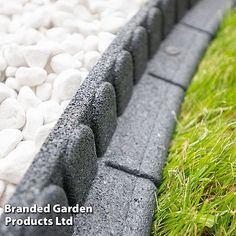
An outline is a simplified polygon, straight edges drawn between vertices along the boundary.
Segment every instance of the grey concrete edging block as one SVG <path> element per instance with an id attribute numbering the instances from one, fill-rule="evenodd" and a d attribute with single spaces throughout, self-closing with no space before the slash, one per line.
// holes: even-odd
<path id="1" fill-rule="evenodd" d="M 102 56 L 73 98 L 43 145 L 9 202 L 13 205 L 28 206 L 38 202 L 55 204 L 58 200 L 62 205 L 72 205 L 76 203 L 92 203 L 98 210 L 93 216 L 78 215 L 74 235 L 87 231 L 86 236 L 93 232 L 103 235 L 115 233 L 126 235 L 145 235 L 149 233 L 154 203 L 155 184 L 159 183 L 168 145 L 174 126 L 173 110 L 177 114 L 184 92 L 182 88 L 186 88 L 200 58 L 210 39 L 209 35 L 193 26 L 184 23 L 169 34 L 177 18 L 184 14 L 185 6 L 178 6 L 178 0 L 149 0 L 141 10 L 121 29 L 116 38 Z M 51 230 L 31 228 L 22 235 L 30 234 L 59 235 L 68 235 L 72 230 L 56 228 Z M 125 152 L 120 152 L 119 145 L 108 144 L 116 128 L 117 116 L 123 114 L 118 120 L 118 128 L 113 138 L 119 144 L 119 139 L 124 141 L 124 148 Z M 186 30 L 189 48 L 183 47 L 181 56 L 177 50 L 180 42 L 183 44 L 181 26 Z M 18 235 L 14 229 L 4 227 L 4 220 L 1 216 L 0 223 L 0 234 L 9 235 Z M 133 83 L 139 81 L 143 74 L 143 78 L 134 90 L 146 96 L 138 98 L 135 102 L 135 93 L 129 104 L 133 88 Z M 167 40 L 163 43 L 158 53 L 154 57 L 149 67 L 146 61 L 154 55 L 160 44 L 161 38 L 168 36 Z M 113 145 L 117 159 L 108 155 Z M 168 56 L 164 55 L 168 41 L 172 47 L 168 48 Z M 124 117 L 131 119 L 123 128 L 119 128 L 125 122 Z M 125 127 L 129 131 L 132 135 L 120 131 Z M 143 139 L 134 139 L 135 135 L 140 135 Z M 139 124 L 136 131 L 132 124 Z M 97 176 L 97 162 L 99 162 L 99 172 Z M 190 40 L 194 41 L 194 48 L 190 44 Z M 105 152 L 104 157 L 97 160 L 97 156 L 102 156 Z M 25 228 L 18 227 L 20 233 Z M 103 225 L 96 225 L 92 220 Z M 147 84 L 141 82 L 149 80 Z M 140 114 L 136 112 L 140 107 Z M 131 151 L 127 150 L 130 144 Z M 50 200 L 51 195 L 56 197 Z M 177 66 L 182 62 L 181 68 Z M 119 210 L 114 213 L 112 209 Z M 144 74 L 146 68 L 148 74 Z M 130 160 L 125 159 L 129 155 Z M 147 98 L 151 99 L 149 104 Z M 121 136 L 116 135 L 120 132 Z"/>
<path id="2" fill-rule="evenodd" d="M 52 212 L 50 213 L 29 213 L 25 214 L 15 213 L 5 213 L 4 216 L 13 219 L 25 219 L 30 218 L 34 220 L 45 219 L 43 218 L 51 219 L 54 224 L 50 226 L 39 226 L 41 227 L 31 225 L 25 226 L 13 226 L 10 224 L 9 226 L 1 225 L 1 235 L 8 236 L 23 236 L 21 235 L 28 236 L 33 236 L 31 235 L 38 236 L 44 235 L 51 236 L 70 236 L 73 231 L 73 226 L 67 226 L 57 227 L 55 224 L 57 216 L 59 222 L 63 218 L 68 219 L 72 216 L 68 213 L 59 214 Z M 44 207 L 49 204 L 59 204 L 62 206 L 68 206 L 68 202 L 65 193 L 61 187 L 54 185 L 49 185 L 42 190 L 35 198 L 34 204 Z M 46 222 L 49 223 L 49 221 Z"/>
<path id="3" fill-rule="evenodd" d="M 225 0 L 206 0 L 202 1 L 199 1 L 193 8 L 190 12 L 186 14 L 186 16 L 182 19 L 181 23 L 183 23 L 190 26 L 200 30 L 208 33 L 213 36 L 214 36 L 219 25 L 223 18 L 225 10 L 230 7 L 229 1 Z"/>
<path id="4" fill-rule="evenodd" d="M 157 185 L 160 181 L 161 172 L 165 162 L 165 158 L 174 127 L 175 121 L 184 93 L 183 89 L 168 83 L 162 81 L 152 76 L 146 75 L 141 80 L 134 90 L 133 95 L 125 113 L 118 119 L 118 124 L 117 129 L 113 136 L 112 140 L 104 156 L 104 160 L 106 164 L 115 168 L 124 170 L 124 171 L 153 180 Z"/>
<path id="5" fill-rule="evenodd" d="M 149 73 L 164 80 L 174 83 L 185 89 L 188 87 L 190 80 L 194 73 L 196 69 L 200 59 L 208 45 L 211 38 L 208 34 L 198 31 L 194 29 L 181 24 L 178 24 L 162 44 L 160 49 L 149 64 Z"/>
<path id="6" fill-rule="evenodd" d="M 150 224 L 152 217 L 152 213 L 155 203 L 154 194 L 156 190 L 155 186 L 151 181 L 134 176 L 106 166 L 100 161 L 98 173 L 90 190 L 90 193 L 85 203 L 85 206 L 92 206 L 94 210 L 94 214 L 78 214 L 75 218 L 74 236 L 80 236 L 95 235 L 99 236 L 110 235 L 147 235 L 150 231 Z"/>

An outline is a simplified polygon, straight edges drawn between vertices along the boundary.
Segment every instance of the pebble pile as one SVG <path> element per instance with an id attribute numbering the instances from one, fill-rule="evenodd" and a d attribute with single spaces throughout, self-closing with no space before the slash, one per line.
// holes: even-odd
<path id="1" fill-rule="evenodd" d="M 74 94 L 100 56 L 115 37 L 118 30 L 137 12 L 144 0 L 24 0 L 0 0 L 0 215 L 3 206 L 12 194 L 15 188 L 30 165 L 35 155 Z"/>

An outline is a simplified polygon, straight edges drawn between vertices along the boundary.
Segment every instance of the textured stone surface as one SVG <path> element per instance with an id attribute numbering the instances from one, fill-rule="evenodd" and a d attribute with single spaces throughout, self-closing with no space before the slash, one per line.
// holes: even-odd
<path id="1" fill-rule="evenodd" d="M 200 59 L 206 48 L 210 40 L 210 36 L 204 32 L 200 32 L 196 30 L 180 24 L 181 25 L 177 25 L 165 41 L 161 45 L 160 49 L 149 64 L 149 72 L 160 78 L 167 80 L 180 85 L 185 88 L 187 88 L 191 78 L 194 73 L 196 69 Z"/>
<path id="2" fill-rule="evenodd" d="M 163 32 L 162 37 L 165 38 L 170 32 L 172 28 L 175 23 L 176 17 L 176 0 L 152 0 L 154 1 L 150 1 L 149 4 L 155 7 L 157 7 L 161 10 L 163 18 L 163 28 L 162 26 Z"/>
<path id="3" fill-rule="evenodd" d="M 145 75 L 135 89 L 133 95 L 125 113 L 118 119 L 118 125 L 111 142 L 104 156 L 104 159 L 108 165 L 142 176 L 152 179 L 157 183 L 159 182 L 169 143 L 175 122 L 175 116 L 181 103 L 184 92 L 181 88 L 162 81 L 150 76 Z"/>
<path id="4" fill-rule="evenodd" d="M 184 16 L 188 9 L 189 4 L 188 0 L 176 0 L 176 9 L 177 7 L 176 11 L 177 9 L 176 16 L 176 21 L 178 21 Z"/>
<path id="5" fill-rule="evenodd" d="M 229 8 L 229 2 L 226 0 L 203 0 L 205 1 L 200 1 L 193 7 L 191 11 L 188 12 L 181 22 L 196 28 L 207 32 L 213 36 L 215 34 L 220 22 L 221 22 L 225 11 L 225 9 L 228 5 Z"/>
<path id="6" fill-rule="evenodd" d="M 48 236 L 52 236 L 56 235 L 61 236 L 67 236 L 71 235 L 73 230 L 72 226 L 63 226 L 59 227 L 54 224 L 53 226 L 14 226 L 10 225 L 6 227 L 4 223 L 1 226 L 0 231 L 1 235 L 8 236 L 21 236 L 19 235 L 30 236 L 32 235 L 39 236 L 43 235 Z M 50 185 L 44 188 L 35 198 L 34 203 L 40 206 L 46 206 L 47 204 L 51 204 L 51 206 L 58 204 L 62 206 L 68 206 L 68 202 L 65 193 L 62 188 L 55 185 Z M 45 218 L 49 219 L 51 218 L 55 223 L 55 217 L 68 219 L 71 215 L 68 213 L 57 214 L 52 212 L 53 213 L 33 214 L 28 214 L 8 213 L 3 215 L 1 219 L 3 220 L 6 217 L 10 217 L 13 219 L 25 219 L 29 217 L 33 219 L 41 219 Z M 20 203 L 19 203 L 12 206 L 26 206 Z"/>
<path id="7" fill-rule="evenodd" d="M 78 214 L 75 218 L 75 222 L 74 235 L 102 235 L 148 235 L 150 232 L 150 224 L 152 217 L 154 205 L 154 193 L 156 189 L 154 185 L 151 181 L 136 177 L 115 169 L 104 166 L 100 162 L 98 174 L 91 188 L 90 193 L 85 203 L 85 206 L 93 206 L 93 214 Z"/>

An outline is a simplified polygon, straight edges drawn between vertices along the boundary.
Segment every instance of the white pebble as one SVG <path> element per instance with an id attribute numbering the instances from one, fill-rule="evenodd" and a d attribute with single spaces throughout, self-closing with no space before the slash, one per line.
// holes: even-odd
<path id="1" fill-rule="evenodd" d="M 74 34 L 69 36 L 68 36 L 64 42 L 62 43 L 62 47 L 63 47 L 65 51 L 72 55 L 74 55 L 82 50 L 84 46 L 84 37 L 80 34 Z"/>
<path id="2" fill-rule="evenodd" d="M 15 185 L 8 183 L 5 188 L 5 189 L 4 193 L 0 199 L 0 206 L 4 208 L 4 206 L 10 199 L 15 191 L 16 187 Z"/>
<path id="3" fill-rule="evenodd" d="M 6 185 L 4 181 L 0 180 L 0 200 L 1 198 L 4 193 Z M 1 212 L 0 211 L 0 213 L 1 213 Z"/>
<path id="4" fill-rule="evenodd" d="M 41 101 L 39 100 L 41 99 L 37 98 L 31 88 L 27 86 L 23 86 L 20 90 L 17 99 L 20 104 L 24 109 L 26 112 L 29 108 L 33 108 L 39 105 Z"/>
<path id="5" fill-rule="evenodd" d="M 3 158 L 16 147 L 17 144 L 22 140 L 23 136 L 21 131 L 17 129 L 4 129 L 0 131 L 0 159 Z"/>
<path id="6" fill-rule="evenodd" d="M 108 47 L 114 39 L 116 36 L 113 34 L 106 32 L 101 32 L 100 34 L 99 32 L 98 39 L 98 49 L 100 53 L 103 53 Z"/>
<path id="7" fill-rule="evenodd" d="M 19 91 L 21 87 L 20 83 L 14 78 L 12 77 L 10 77 L 6 79 L 5 83 L 8 87 L 17 91 Z"/>
<path id="8" fill-rule="evenodd" d="M 59 75 L 56 78 L 54 82 L 54 91 L 61 100 L 66 100 L 71 99 L 78 89 L 82 82 L 82 78 L 80 73 L 78 70 L 72 69 L 70 69 L 63 72 Z"/>
<path id="9" fill-rule="evenodd" d="M 84 62 L 84 66 L 87 70 L 91 70 L 92 68 L 96 63 L 100 57 L 100 53 L 99 53 L 96 51 L 89 51 L 91 52 L 87 52 L 85 55 Z"/>
<path id="10" fill-rule="evenodd" d="M 102 30 L 108 32 L 112 33 L 116 33 L 125 23 L 126 22 L 124 18 L 120 17 L 116 17 L 110 16 L 112 17 L 107 17 L 102 19 L 101 22 L 101 26 Z"/>
<path id="11" fill-rule="evenodd" d="M 93 35 L 90 35 L 86 37 L 84 45 L 84 49 L 86 52 L 89 51 L 97 51 L 98 49 L 98 37 Z"/>
<path id="12" fill-rule="evenodd" d="M 5 46 L 3 50 L 3 55 L 8 65 L 11 66 L 15 67 L 24 66 L 26 64 L 22 53 L 22 49 L 17 45 L 13 44 L 11 45 Z"/>
<path id="13" fill-rule="evenodd" d="M 54 41 L 60 43 L 66 39 L 68 35 L 68 33 L 64 28 L 60 27 L 56 27 L 49 29 L 46 33 L 48 39 L 52 41 Z"/>
<path id="14" fill-rule="evenodd" d="M 31 86 L 35 86 L 41 84 L 46 80 L 47 76 L 47 72 L 43 69 L 35 67 L 28 68 L 26 67 L 19 67 L 21 68 L 17 69 L 16 74 L 15 76 L 18 81 L 21 85 Z"/>
<path id="15" fill-rule="evenodd" d="M 43 125 L 43 117 L 42 112 L 38 109 L 34 108 L 30 108 L 26 113 L 26 124 L 23 129 L 22 133 L 25 140 L 34 140 L 35 138 L 36 131 Z"/>
<path id="16" fill-rule="evenodd" d="M 45 101 L 49 99 L 51 97 L 52 91 L 52 84 L 50 83 L 44 83 L 36 87 L 36 95 L 41 101 Z"/>
<path id="17" fill-rule="evenodd" d="M 44 68 L 47 63 L 51 52 L 47 49 L 37 46 L 28 46 L 30 47 L 26 47 L 22 50 L 26 63 L 27 61 L 28 66 L 33 67 L 37 67 Z"/>
<path id="18" fill-rule="evenodd" d="M 38 107 L 41 112 L 42 112 L 44 119 L 44 124 L 47 124 L 56 121 L 60 116 L 62 112 L 62 110 L 60 106 L 56 101 L 50 100 L 51 101 L 46 101 L 41 103 Z"/>
<path id="19" fill-rule="evenodd" d="M 5 84 L 0 82 L 0 103 L 7 98 L 10 97 L 11 94 L 9 89 Z"/>
<path id="20" fill-rule="evenodd" d="M 5 73 L 7 77 L 14 77 L 17 70 L 17 67 L 10 66 L 9 65 L 6 69 Z"/>
<path id="21" fill-rule="evenodd" d="M 17 147 L 4 158 L 0 160 L 0 179 L 1 179 L 13 184 L 18 184 L 21 179 L 33 160 L 36 153 L 34 152 L 36 151 L 35 146 L 33 141 L 21 141 L 17 146 Z"/>
<path id="22" fill-rule="evenodd" d="M 52 122 L 52 123 L 45 125 L 39 128 L 36 132 L 35 145 L 38 150 L 42 145 L 49 134 L 53 128 L 55 126 L 56 122 Z"/>
<path id="23" fill-rule="evenodd" d="M 59 54 L 53 57 L 52 58 L 50 64 L 50 65 L 54 72 L 58 74 L 68 69 L 75 68 L 77 69 L 81 67 L 81 62 L 76 60 L 74 57 L 69 54 L 65 54 L 65 53 L 63 54 Z"/>
<path id="24" fill-rule="evenodd" d="M 61 105 L 63 112 L 65 110 L 68 105 L 70 101 L 71 100 L 64 100 L 66 101 L 62 101 Z"/>
<path id="25" fill-rule="evenodd" d="M 3 58 L 3 54 L 4 53 L 0 52 L 0 71 L 4 71 L 6 69 L 7 65 L 7 63 L 4 57 Z"/>
<path id="26" fill-rule="evenodd" d="M 57 76 L 55 73 L 52 73 L 48 74 L 46 82 L 49 83 L 53 84 L 54 81 Z"/>
<path id="27" fill-rule="evenodd" d="M 23 108 L 16 99 L 11 98 L 7 98 L 1 103 L 0 108 L 0 130 L 8 128 L 18 129 L 22 128 L 25 123 L 25 113 Z"/>

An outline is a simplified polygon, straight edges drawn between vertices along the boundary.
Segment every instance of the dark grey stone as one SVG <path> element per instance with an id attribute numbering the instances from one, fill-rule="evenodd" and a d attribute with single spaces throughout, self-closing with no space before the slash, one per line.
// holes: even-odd
<path id="1" fill-rule="evenodd" d="M 2 223 L 5 217 L 10 217 L 13 219 L 26 219 L 29 217 L 32 219 L 44 219 L 42 218 L 52 219 L 55 225 L 49 226 L 16 226 L 10 225 L 6 226 L 3 222 L 1 225 L 0 234 L 6 236 L 33 236 L 31 235 L 39 236 L 43 235 L 48 236 L 52 236 L 56 235 L 61 236 L 68 236 L 72 235 L 73 230 L 73 226 L 64 226 L 58 227 L 55 223 L 55 218 L 57 217 L 60 219 L 64 218 L 67 219 L 72 216 L 68 213 L 57 214 L 52 211 L 51 213 L 41 213 L 43 214 L 37 213 L 33 214 L 33 213 L 26 214 L 12 213 L 4 213 L 2 217 Z M 62 206 L 68 206 L 68 202 L 65 193 L 61 187 L 54 185 L 49 185 L 42 190 L 35 198 L 34 203 L 40 206 L 46 206 L 47 204 L 51 204 L 51 206 L 58 204 Z M 25 205 L 20 202 L 12 206 L 32 206 L 30 205 Z"/>
<path id="2" fill-rule="evenodd" d="M 97 92 L 96 92 L 93 104 L 93 112 L 91 124 L 91 127 L 94 133 L 97 152 L 97 154 L 99 157 L 103 155 L 108 145 L 115 130 L 116 126 L 117 119 L 116 104 L 115 92 L 113 86 L 109 83 L 108 82 L 104 82 L 97 88 Z"/>
<path id="3" fill-rule="evenodd" d="M 179 107 L 184 93 L 182 89 L 178 87 L 162 81 L 147 75 L 141 79 L 140 83 L 136 86 L 129 104 L 126 109 L 126 111 L 122 116 L 118 118 L 118 125 L 111 142 L 104 156 L 104 159 L 107 165 L 118 168 L 133 174 L 151 179 L 157 183 L 160 181 L 161 171 L 164 164 L 166 154 L 174 126 L 175 122 L 175 118 L 172 112 L 177 113 Z"/>
<path id="4" fill-rule="evenodd" d="M 69 200 L 70 205 L 74 205 L 77 203 L 81 203 L 83 202 L 90 187 L 91 182 L 96 174 L 97 168 L 97 161 L 96 150 L 93 132 L 89 127 L 84 125 L 81 125 L 72 131 L 70 135 L 68 135 L 66 149 L 63 155 L 62 163 L 63 167 L 63 186 L 66 191 Z"/>
<path id="5" fill-rule="evenodd" d="M 214 36 L 220 23 L 221 22 L 224 15 L 225 9 L 227 7 L 228 1 L 226 0 L 205 0 L 203 1 L 199 1 L 186 15 L 182 20 L 181 22 L 188 25 L 203 31 L 207 32 L 211 35 Z"/>
<path id="6" fill-rule="evenodd" d="M 113 82 L 115 90 L 116 95 L 117 115 L 120 116 L 124 111 L 129 101 L 132 94 L 133 86 L 133 66 L 132 57 L 130 53 L 128 51 L 122 50 L 117 56 L 113 72 L 112 71 L 113 78 Z"/>
<path id="7" fill-rule="evenodd" d="M 133 34 L 131 43 L 128 49 L 133 57 L 134 80 L 134 83 L 137 83 L 140 79 L 146 68 L 147 63 L 148 59 L 148 44 L 147 33 L 144 27 L 138 26 L 135 30 Z"/>
<path id="8" fill-rule="evenodd" d="M 148 72 L 152 74 L 165 80 L 175 83 L 184 88 L 187 88 L 192 77 L 196 69 L 200 59 L 206 48 L 210 40 L 210 36 L 207 34 L 188 27 L 183 25 L 177 25 L 165 41 L 161 45 L 160 49 L 149 64 Z"/>
<path id="9" fill-rule="evenodd" d="M 161 13 L 159 9 L 155 7 L 152 7 L 149 12 L 148 17 L 147 15 L 146 25 L 147 25 L 146 29 L 148 33 L 148 37 L 149 53 L 149 58 L 153 58 L 152 57 L 156 52 L 160 45 L 162 37 L 162 17 Z"/>
<path id="10" fill-rule="evenodd" d="M 138 233 L 135 235 L 148 235 L 150 232 L 150 224 L 152 217 L 154 206 L 154 194 L 156 189 L 154 184 L 148 180 L 140 178 L 134 176 L 112 168 L 104 166 L 100 162 L 98 174 L 92 186 L 87 199 L 84 205 L 93 207 L 93 214 L 80 214 L 76 215 L 75 220 L 74 236 L 83 235 L 81 236 L 94 235 L 102 236 L 109 235 L 134 235 L 128 233 L 132 232 Z"/>
<path id="11" fill-rule="evenodd" d="M 201 0 L 188 0 L 189 2 L 189 6 L 192 7 L 199 1 Z"/>
<path id="12" fill-rule="evenodd" d="M 176 17 L 176 0 L 153 0 L 149 2 L 150 5 L 158 8 L 161 10 L 163 18 L 162 23 L 163 21 L 163 25 L 162 30 L 163 28 L 162 38 L 164 39 L 170 32 L 175 23 Z"/>
<path id="13" fill-rule="evenodd" d="M 188 9 L 189 5 L 189 4 L 188 0 L 176 0 L 176 9 L 177 7 L 176 11 L 177 9 L 176 16 L 176 20 L 177 22 L 184 16 Z"/>

